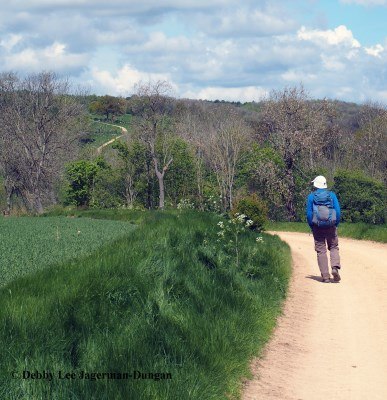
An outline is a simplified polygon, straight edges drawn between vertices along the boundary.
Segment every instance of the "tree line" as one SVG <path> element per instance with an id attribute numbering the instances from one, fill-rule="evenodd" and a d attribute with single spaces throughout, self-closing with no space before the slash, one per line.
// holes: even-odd
<path id="1" fill-rule="evenodd" d="M 366 199 L 355 207 L 348 203 L 347 220 L 365 220 L 369 222 L 385 222 L 386 152 L 387 111 L 385 105 L 373 103 L 352 107 L 351 113 L 343 111 L 343 102 L 311 99 L 302 85 L 272 92 L 263 102 L 245 104 L 178 99 L 173 96 L 171 85 L 164 81 L 139 83 L 131 97 L 89 96 L 71 89 L 70 83 L 47 71 L 21 78 L 12 72 L 0 75 L 0 111 L 3 123 L 0 129 L 0 171 L 3 182 L 6 211 L 11 211 L 13 199 L 19 201 L 30 212 L 42 213 L 45 207 L 57 203 L 87 207 L 121 207 L 138 208 L 193 207 L 203 210 L 229 211 L 236 208 L 240 200 L 254 194 L 256 200 L 263 204 L 271 219 L 298 220 L 303 219 L 305 196 L 311 188 L 310 182 L 316 174 L 324 174 L 347 201 L 351 201 L 351 189 L 357 199 L 364 192 Z M 101 155 L 83 151 L 81 138 L 90 130 L 90 113 L 99 114 L 107 121 L 114 122 L 124 115 L 131 115 L 129 135 L 119 140 Z"/>

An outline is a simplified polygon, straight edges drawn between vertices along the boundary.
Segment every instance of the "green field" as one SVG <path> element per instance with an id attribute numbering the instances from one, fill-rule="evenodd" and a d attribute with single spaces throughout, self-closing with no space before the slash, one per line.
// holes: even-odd
<path id="1" fill-rule="evenodd" d="M 90 138 L 93 141 L 89 145 L 93 147 L 99 147 L 104 143 L 122 134 L 122 130 L 118 127 L 94 121 L 91 124 L 92 135 L 91 133 Z"/>
<path id="2" fill-rule="evenodd" d="M 106 242 L 110 242 L 126 235 L 133 230 L 134 226 L 124 222 L 95 220 L 86 218 L 48 217 L 44 218 L 28 217 L 12 217 L 8 218 L 0 218 L 0 287 L 21 275 L 28 274 L 54 263 L 59 263 L 93 253 L 97 249 Z"/>
<path id="3" fill-rule="evenodd" d="M 249 376 L 249 360 L 260 352 L 270 336 L 285 297 L 290 273 L 290 252 L 288 246 L 275 237 L 263 234 L 263 242 L 256 242 L 257 233 L 244 231 L 238 239 L 238 263 L 234 246 L 218 241 L 219 215 L 195 212 L 154 212 L 132 213 L 122 211 L 114 214 L 116 218 L 139 221 L 139 225 L 109 246 L 102 246 L 92 254 L 46 268 L 13 280 L 0 289 L 0 340 L 3 350 L 0 354 L 0 399 L 96 399 L 135 400 L 226 399 L 239 397 L 243 378 Z M 92 373 L 117 373 L 139 371 L 146 373 L 171 374 L 172 379 L 110 379 L 79 379 L 81 371 Z M 29 230 L 37 237 L 48 237 L 55 244 L 57 221 L 68 221 L 63 216 L 34 219 L 38 225 L 47 219 L 46 228 Z M 55 375 L 54 380 L 22 380 L 21 375 L 25 371 L 49 371 Z M 76 379 L 58 379 L 59 372 L 76 374 Z M 28 253 L 30 236 L 24 235 L 23 253 Z M 71 220 L 72 229 L 79 228 L 83 218 Z M 14 224 L 10 224 L 8 229 L 11 236 L 17 232 Z M 79 238 L 72 230 L 70 237 Z M 93 221 L 104 225 L 109 221 Z M 6 253 L 13 252 L 7 246 Z"/>

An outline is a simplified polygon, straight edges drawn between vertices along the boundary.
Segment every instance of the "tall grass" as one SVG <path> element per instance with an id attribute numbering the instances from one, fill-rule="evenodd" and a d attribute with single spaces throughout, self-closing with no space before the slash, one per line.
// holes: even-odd
<path id="1" fill-rule="evenodd" d="M 126 237 L 118 240 L 111 246 L 100 248 L 94 255 L 39 271 L 32 276 L 17 279 L 0 289 L 0 339 L 3 349 L 0 355 L 0 398 L 12 399 L 216 399 L 237 398 L 241 387 L 241 378 L 248 375 L 248 360 L 261 349 L 271 333 L 286 291 L 290 270 L 290 255 L 288 247 L 277 238 L 264 235 L 264 243 L 255 243 L 255 234 L 248 232 L 242 235 L 240 252 L 241 268 L 236 270 L 234 258 L 216 240 L 218 218 L 209 213 L 146 213 L 142 224 Z M 143 379 L 113 380 L 58 379 L 59 372 L 130 372 L 134 371 L 170 373 L 172 378 L 163 380 Z M 52 372 L 56 376 L 52 381 L 20 379 L 23 370 Z"/>

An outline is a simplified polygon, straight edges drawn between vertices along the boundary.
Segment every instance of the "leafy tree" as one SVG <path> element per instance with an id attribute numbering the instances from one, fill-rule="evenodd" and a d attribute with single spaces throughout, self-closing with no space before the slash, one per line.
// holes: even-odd
<path id="1" fill-rule="evenodd" d="M 132 140 L 131 142 L 127 143 L 120 141 L 115 142 L 112 147 L 118 151 L 118 155 L 122 164 L 120 171 L 123 183 L 123 197 L 125 198 L 127 207 L 133 207 L 137 199 L 140 198 L 146 203 L 147 194 L 152 192 L 152 186 L 148 188 L 150 184 L 150 180 L 148 176 L 149 169 L 147 163 L 148 158 L 146 146 L 141 142 L 137 140 Z"/>
<path id="2" fill-rule="evenodd" d="M 114 208 L 123 205 L 125 200 L 122 194 L 123 192 L 123 186 L 122 177 L 119 170 L 112 168 L 109 164 L 103 167 L 99 167 L 95 176 L 91 193 L 91 198 L 89 203 L 90 207 L 101 208 Z"/>
<path id="3" fill-rule="evenodd" d="M 106 169 L 108 165 L 101 159 L 99 158 L 95 161 L 81 160 L 73 162 L 67 165 L 66 170 L 66 178 L 68 182 L 68 187 L 66 191 L 66 196 L 65 203 L 80 206 L 89 206 L 92 199 L 93 192 L 96 176 L 101 169 Z"/>
<path id="4" fill-rule="evenodd" d="M 341 205 L 344 221 L 353 222 L 364 222 L 378 224 L 386 222 L 386 205 L 387 193 L 386 186 L 382 183 L 372 178 L 365 176 L 361 171 L 350 171 L 342 170 L 337 172 L 334 178 L 334 189 L 337 193 Z"/>
<path id="5" fill-rule="evenodd" d="M 286 211 L 284 205 L 288 190 L 285 179 L 285 173 L 284 162 L 280 154 L 274 149 L 268 145 L 261 147 L 255 142 L 249 150 L 243 163 L 239 166 L 240 172 L 238 178 L 240 185 L 244 185 L 249 193 L 257 193 L 268 205 L 270 217 L 274 219 L 281 219 L 286 215 Z"/>
<path id="6" fill-rule="evenodd" d="M 114 121 L 115 117 L 125 114 L 127 107 L 127 103 L 125 99 L 117 97 L 106 95 L 90 103 L 89 108 L 90 112 L 97 114 L 104 115 L 106 116 L 106 120 Z"/>

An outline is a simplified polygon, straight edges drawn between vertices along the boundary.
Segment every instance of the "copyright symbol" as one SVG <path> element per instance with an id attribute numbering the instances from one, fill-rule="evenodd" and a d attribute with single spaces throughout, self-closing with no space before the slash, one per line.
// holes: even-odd
<path id="1" fill-rule="evenodd" d="M 12 371 L 11 375 L 12 377 L 12 379 L 18 379 L 18 373 L 16 371 Z"/>

